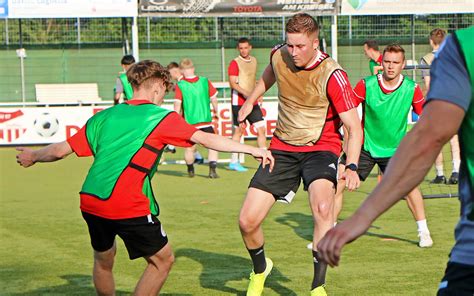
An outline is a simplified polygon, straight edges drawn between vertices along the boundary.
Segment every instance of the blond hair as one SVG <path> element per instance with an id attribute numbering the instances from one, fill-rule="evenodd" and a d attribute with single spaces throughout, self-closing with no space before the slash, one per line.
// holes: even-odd
<path id="1" fill-rule="evenodd" d="M 194 67 L 192 60 L 188 58 L 185 58 L 181 60 L 179 66 L 182 69 L 189 69 Z"/>

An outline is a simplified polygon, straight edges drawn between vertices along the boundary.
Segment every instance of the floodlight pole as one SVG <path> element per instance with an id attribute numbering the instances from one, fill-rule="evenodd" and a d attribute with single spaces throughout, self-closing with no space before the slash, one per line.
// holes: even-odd
<path id="1" fill-rule="evenodd" d="M 411 52 L 412 63 L 415 64 L 415 23 L 415 16 L 414 13 L 411 17 L 411 33 L 412 37 Z M 416 73 L 414 69 L 412 71 L 412 79 L 415 80 Z"/>
<path id="2" fill-rule="evenodd" d="M 133 55 L 136 61 L 138 62 L 139 60 L 139 44 L 138 29 L 138 25 L 137 16 L 135 16 L 133 17 L 132 26 L 132 49 Z"/>

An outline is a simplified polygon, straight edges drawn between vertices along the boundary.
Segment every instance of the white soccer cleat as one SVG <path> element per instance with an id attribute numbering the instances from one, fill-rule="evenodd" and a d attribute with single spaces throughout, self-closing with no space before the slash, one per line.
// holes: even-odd
<path id="1" fill-rule="evenodd" d="M 419 240 L 419 244 L 418 242 L 419 247 L 423 248 L 427 248 L 432 246 L 433 245 L 433 241 L 431 237 L 429 232 L 425 231 L 420 231 L 418 234 Z"/>

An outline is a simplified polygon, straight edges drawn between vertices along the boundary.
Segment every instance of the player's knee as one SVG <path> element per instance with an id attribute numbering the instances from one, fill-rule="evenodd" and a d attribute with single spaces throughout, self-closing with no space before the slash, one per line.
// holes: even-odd
<path id="1" fill-rule="evenodd" d="M 175 261 L 175 257 L 172 253 L 171 255 L 164 259 L 162 263 L 164 268 L 168 271 L 170 270 L 173 265 Z"/>
<path id="2" fill-rule="evenodd" d="M 241 213 L 239 220 L 239 226 L 242 233 L 251 233 L 256 230 L 259 226 L 259 224 L 257 220 L 253 218 L 248 215 L 242 215 Z"/>
<path id="3" fill-rule="evenodd" d="M 319 219 L 322 220 L 327 220 L 331 219 L 332 215 L 332 206 L 330 202 L 320 202 L 313 207 L 313 211 L 315 215 L 315 217 L 313 217 L 317 220 Z"/>

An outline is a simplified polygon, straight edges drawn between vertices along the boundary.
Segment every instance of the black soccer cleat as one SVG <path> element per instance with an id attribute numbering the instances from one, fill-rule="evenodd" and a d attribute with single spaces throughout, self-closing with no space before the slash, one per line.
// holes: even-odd
<path id="1" fill-rule="evenodd" d="M 202 158 L 197 158 L 194 160 L 194 164 L 203 164 L 204 163 L 204 159 Z"/>
<path id="2" fill-rule="evenodd" d="M 431 184 L 445 184 L 447 183 L 446 179 L 444 175 L 440 176 L 436 176 L 433 180 L 430 181 Z"/>
<path id="3" fill-rule="evenodd" d="M 219 178 L 218 174 L 216 173 L 216 169 L 214 168 L 210 168 L 209 171 L 209 178 L 211 179 L 215 179 Z"/>
<path id="4" fill-rule="evenodd" d="M 171 148 L 168 146 L 166 146 L 164 150 L 164 152 L 169 153 L 175 154 L 176 153 L 176 149 L 174 148 L 175 147 Z"/>
<path id="5" fill-rule="evenodd" d="M 195 174 L 194 170 L 188 170 L 188 175 L 191 179 L 192 178 L 196 175 Z"/>
<path id="6" fill-rule="evenodd" d="M 455 172 L 453 172 L 450 177 L 448 181 L 448 184 L 455 185 L 453 184 L 458 184 L 459 182 L 459 173 Z"/>

